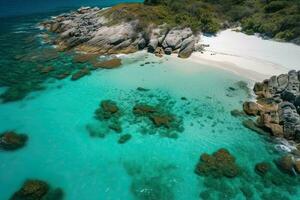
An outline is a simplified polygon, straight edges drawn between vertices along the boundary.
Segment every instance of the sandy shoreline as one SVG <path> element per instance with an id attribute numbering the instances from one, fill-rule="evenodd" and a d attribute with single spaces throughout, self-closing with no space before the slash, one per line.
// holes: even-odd
<path id="1" fill-rule="evenodd" d="M 206 36 L 202 36 L 201 43 L 210 45 L 206 49 L 204 53 L 196 52 L 187 60 L 194 62 L 224 69 L 254 81 L 261 81 L 273 75 L 277 75 L 288 72 L 291 69 L 300 70 L 300 46 L 288 43 L 279 42 L 270 40 L 265 40 L 256 36 L 250 36 L 230 30 L 221 31 L 217 36 L 208 37 Z"/>

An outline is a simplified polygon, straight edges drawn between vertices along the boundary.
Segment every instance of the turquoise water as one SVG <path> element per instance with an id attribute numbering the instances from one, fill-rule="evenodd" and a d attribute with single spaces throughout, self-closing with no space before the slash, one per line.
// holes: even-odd
<path id="1" fill-rule="evenodd" d="M 12 152 L 0 151 L 0 199 L 7 199 L 20 188 L 25 179 L 34 178 L 47 181 L 51 185 L 62 188 L 67 200 L 78 200 L 156 199 L 166 200 L 205 199 L 299 199 L 299 181 L 294 177 L 283 174 L 272 164 L 272 177 L 261 178 L 254 171 L 255 164 L 264 161 L 272 162 L 278 155 L 274 150 L 270 141 L 245 128 L 241 124 L 242 119 L 231 116 L 230 111 L 234 109 L 241 109 L 243 101 L 250 97 L 246 90 L 239 88 L 237 83 L 242 80 L 252 84 L 251 82 L 229 72 L 171 57 L 157 58 L 144 52 L 140 52 L 129 56 L 122 56 L 122 68 L 110 70 L 99 70 L 77 81 L 63 80 L 26 75 L 43 86 L 44 90 L 29 91 L 24 99 L 14 102 L 0 104 L 0 132 L 11 130 L 28 134 L 29 138 L 28 144 L 22 149 Z M 198 176 L 193 172 L 202 152 L 212 153 L 221 148 L 227 148 L 236 158 L 236 162 L 241 168 L 241 175 L 233 179 L 220 178 L 216 179 Z M 137 103 L 147 103 L 153 105 L 159 105 L 182 120 L 184 131 L 175 131 L 169 134 L 177 135 L 177 139 L 168 137 L 164 128 L 155 128 L 146 120 L 138 120 L 132 113 L 132 108 Z M 106 123 L 94 119 L 94 113 L 101 101 L 107 99 L 115 101 L 122 110 L 121 122 L 123 129 L 122 134 L 129 133 L 133 138 L 123 145 L 117 143 L 120 135 L 108 129 Z M 18 26 L 9 26 L 11 31 L 4 33 L 13 38 L 25 36 L 20 34 L 32 34 L 37 41 L 26 49 L 27 53 L 45 46 L 39 42 L 39 30 L 33 25 L 41 18 L 36 18 L 36 21 L 23 23 L 23 29 L 29 33 L 12 33 Z M 1 60 L 2 72 L 6 73 L 3 66 L 25 67 L 26 71 L 32 66 L 25 62 L 13 61 L 13 55 L 21 53 L 6 49 L 7 54 Z M 69 54 L 62 54 L 51 61 L 37 61 L 33 64 L 51 64 L 56 67 L 75 66 Z M 104 138 L 90 136 L 86 126 L 97 127 L 100 132 L 105 134 Z M 145 191 L 155 194 L 156 198 L 142 198 Z M 6 84 L 3 78 L 0 93 L 12 85 Z M 254 194 L 251 198 L 242 193 L 242 190 Z M 146 88 L 150 91 L 137 91 L 138 87 Z M 14 48 L 24 45 L 16 42 Z M 8 42 L 0 44 L 9 46 Z"/>

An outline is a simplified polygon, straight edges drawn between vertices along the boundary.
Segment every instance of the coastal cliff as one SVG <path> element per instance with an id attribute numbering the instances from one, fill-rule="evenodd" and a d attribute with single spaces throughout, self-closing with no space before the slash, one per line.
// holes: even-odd
<path id="1" fill-rule="evenodd" d="M 150 21 L 146 23 L 138 17 L 129 20 L 122 19 L 116 20 L 115 15 L 123 15 L 119 12 L 125 12 L 141 5 L 137 4 L 126 4 L 111 8 L 104 9 L 85 7 L 73 12 L 63 14 L 41 24 L 48 30 L 55 34 L 52 41 L 53 44 L 57 45 L 60 50 L 68 50 L 72 49 L 89 53 L 104 55 L 118 54 L 122 53 L 126 54 L 135 52 L 139 50 L 146 49 L 150 52 L 160 56 L 164 54 L 178 53 L 178 57 L 185 58 L 190 56 L 195 49 L 199 38 L 189 27 L 171 26 L 167 24 L 156 24 Z"/>

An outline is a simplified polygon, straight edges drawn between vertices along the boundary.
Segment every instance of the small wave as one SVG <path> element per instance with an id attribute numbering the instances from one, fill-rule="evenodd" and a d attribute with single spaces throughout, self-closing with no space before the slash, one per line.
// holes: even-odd
<path id="1" fill-rule="evenodd" d="M 280 152 L 284 152 L 289 153 L 293 150 L 287 146 L 280 144 L 276 145 L 275 144 L 275 149 Z"/>
<path id="2" fill-rule="evenodd" d="M 12 33 L 18 34 L 25 33 L 29 33 L 29 31 L 19 30 L 21 31 L 15 31 Z"/>

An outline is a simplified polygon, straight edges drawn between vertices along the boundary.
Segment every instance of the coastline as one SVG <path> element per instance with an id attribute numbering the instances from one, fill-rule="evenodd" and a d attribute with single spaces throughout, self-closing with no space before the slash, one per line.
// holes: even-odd
<path id="1" fill-rule="evenodd" d="M 290 70 L 300 70 L 299 64 L 300 50 L 300 46 L 289 43 L 279 42 L 271 40 L 265 40 L 257 36 L 250 36 L 240 32 L 236 32 L 230 29 L 228 29 L 220 32 L 217 36 L 201 36 L 201 44 L 209 45 L 203 53 L 198 52 L 194 52 L 188 60 L 210 66 L 224 69 L 254 81 L 261 81 L 274 75 L 286 73 Z M 287 54 L 290 56 L 286 60 Z"/>

